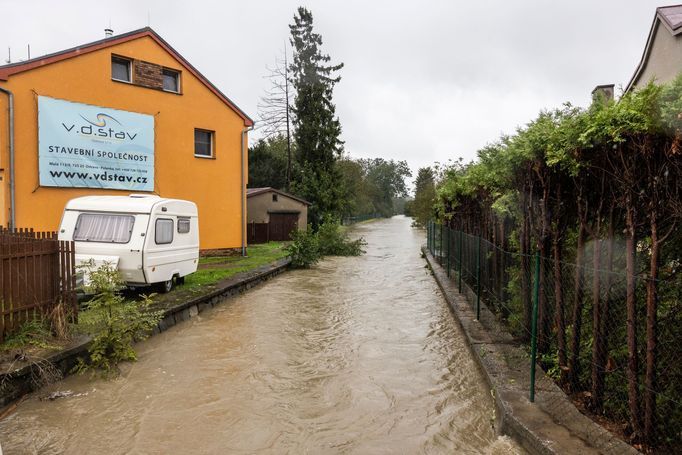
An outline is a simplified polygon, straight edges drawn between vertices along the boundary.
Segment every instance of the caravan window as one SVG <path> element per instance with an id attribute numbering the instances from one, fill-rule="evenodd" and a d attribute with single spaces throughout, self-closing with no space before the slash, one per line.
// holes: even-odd
<path id="1" fill-rule="evenodd" d="M 130 215 L 123 215 L 96 213 L 81 213 L 78 218 L 75 229 L 73 239 L 77 241 L 113 243 L 128 243 L 130 240 L 134 223 L 134 217 Z"/>
<path id="2" fill-rule="evenodd" d="M 189 233 L 190 231 L 190 219 L 188 218 L 180 218 L 179 216 L 178 220 L 177 231 L 181 234 Z"/>
<path id="3" fill-rule="evenodd" d="M 173 220 L 160 218 L 156 220 L 155 229 L 155 240 L 156 244 L 167 244 L 172 243 L 173 239 Z"/>

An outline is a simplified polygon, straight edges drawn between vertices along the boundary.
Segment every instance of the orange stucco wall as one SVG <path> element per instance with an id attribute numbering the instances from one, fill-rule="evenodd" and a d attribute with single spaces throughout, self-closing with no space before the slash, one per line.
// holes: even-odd
<path id="1" fill-rule="evenodd" d="M 155 119 L 155 173 L 154 192 L 160 196 L 194 201 L 199 207 L 201 249 L 238 248 L 242 242 L 241 189 L 241 136 L 245 121 L 150 37 L 146 36 L 11 76 L 7 81 L 0 81 L 0 86 L 14 92 L 15 109 L 16 227 L 33 227 L 37 230 L 57 230 L 65 203 L 71 198 L 96 194 L 125 195 L 125 191 L 78 188 L 39 187 L 38 171 L 38 128 L 37 95 L 152 115 Z M 111 80 L 111 53 L 146 61 L 181 71 L 181 95 L 170 93 Z M 6 225 L 9 211 L 7 132 L 7 97 L 0 94 L 0 216 L 0 224 Z M 215 130 L 215 159 L 194 158 L 194 128 Z"/>

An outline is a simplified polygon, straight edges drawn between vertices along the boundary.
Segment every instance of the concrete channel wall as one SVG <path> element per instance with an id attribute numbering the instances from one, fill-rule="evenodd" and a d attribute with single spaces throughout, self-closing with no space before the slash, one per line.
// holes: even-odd
<path id="1" fill-rule="evenodd" d="M 79 358 L 87 357 L 90 338 L 82 335 L 64 348 L 40 361 L 29 363 L 13 371 L 0 374 L 0 408 L 43 386 L 45 376 L 59 376 L 68 375 L 77 363 Z M 291 263 L 290 259 L 281 259 L 275 263 L 257 268 L 252 271 L 241 273 L 220 282 L 215 289 L 166 308 L 163 316 L 153 333 L 154 335 L 166 330 L 176 324 L 194 317 L 207 309 L 224 302 L 226 298 L 239 294 L 285 271 Z"/>
<path id="2" fill-rule="evenodd" d="M 475 302 L 475 294 L 463 285 L 463 294 L 459 293 L 454 279 L 447 277 L 446 271 L 435 260 L 426 247 L 422 247 L 422 252 L 445 298 L 461 326 L 473 356 L 494 395 L 496 408 L 495 431 L 512 437 L 532 454 L 603 454 L 608 455 L 635 454 L 639 452 L 577 410 L 565 393 L 549 378 L 544 375 L 541 368 L 537 367 L 535 403 L 529 401 L 530 359 L 526 352 L 516 343 L 511 335 L 499 322 L 494 314 L 481 301 L 481 318 L 477 321 L 475 311 L 471 302 Z"/>

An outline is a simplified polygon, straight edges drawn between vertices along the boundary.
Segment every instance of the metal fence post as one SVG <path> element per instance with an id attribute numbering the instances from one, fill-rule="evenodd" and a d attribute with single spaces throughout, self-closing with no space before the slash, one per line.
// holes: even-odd
<path id="1" fill-rule="evenodd" d="M 537 328 L 538 310 L 539 288 L 540 262 L 540 255 L 538 250 L 535 255 L 535 265 L 533 291 L 533 300 L 531 334 L 531 354 L 530 387 L 530 401 L 534 403 L 535 393 L 535 375 L 537 355 Z"/>
<path id="2" fill-rule="evenodd" d="M 480 258 L 481 250 L 481 237 L 479 234 L 477 244 L 476 267 L 476 280 L 477 284 L 476 299 L 476 319 L 480 321 L 480 305 L 481 283 L 481 256 Z"/>
<path id="3" fill-rule="evenodd" d="M 427 239 L 427 250 L 430 251 L 430 221 L 431 220 L 427 221 L 426 229 Z"/>
<path id="4" fill-rule="evenodd" d="M 451 228 L 448 226 L 446 229 L 447 237 L 447 246 L 446 250 L 447 254 L 447 277 L 450 278 L 451 272 L 450 273 L 451 263 L 451 247 L 450 243 L 451 239 Z"/>
<path id="5" fill-rule="evenodd" d="M 439 230 L 440 236 L 439 241 L 440 245 L 439 256 L 439 262 L 442 267 L 443 263 L 443 226 L 442 221 L 439 226 Z"/>
<path id="6" fill-rule="evenodd" d="M 432 247 L 431 240 L 431 220 L 428 220 L 427 223 L 427 248 L 430 253 L 431 251 L 431 245 Z"/>
<path id="7" fill-rule="evenodd" d="M 459 268 L 458 287 L 458 291 L 461 295 L 462 289 L 462 285 L 463 263 L 463 230 L 459 230 L 459 247 L 458 256 Z"/>
<path id="8" fill-rule="evenodd" d="M 431 250 L 431 220 L 430 220 L 426 222 L 426 239 L 427 247 L 429 251 L 430 254 Z"/>

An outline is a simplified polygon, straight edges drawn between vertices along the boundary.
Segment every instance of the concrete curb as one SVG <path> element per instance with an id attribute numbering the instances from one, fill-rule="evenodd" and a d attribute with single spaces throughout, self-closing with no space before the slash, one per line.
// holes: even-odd
<path id="1" fill-rule="evenodd" d="M 538 368 L 535 403 L 531 403 L 528 398 L 530 361 L 526 352 L 515 343 L 511 335 L 498 321 L 495 315 L 481 302 L 481 318 L 477 320 L 473 305 L 475 294 L 469 289 L 463 289 L 464 294 L 459 293 L 455 281 L 449 278 L 444 270 L 426 248 L 422 246 L 422 252 L 445 298 L 459 322 L 467 340 L 473 356 L 494 394 L 496 409 L 496 430 L 513 438 L 532 454 L 638 454 L 639 452 L 578 411 L 562 390 Z"/>
<path id="2" fill-rule="evenodd" d="M 227 298 L 241 293 L 283 272 L 289 267 L 291 260 L 286 258 L 250 271 L 237 274 L 230 278 L 219 282 L 214 290 L 197 296 L 174 305 L 164 310 L 163 316 L 152 335 L 157 334 L 183 321 L 189 320 L 205 310 L 221 303 Z M 38 362 L 31 363 L 8 373 L 0 374 L 0 408 L 4 407 L 26 394 L 39 389 L 42 385 L 40 380 L 35 379 L 40 377 L 40 370 L 46 367 L 55 368 L 64 376 L 68 375 L 77 363 L 79 357 L 86 357 L 91 340 L 89 336 L 81 336 L 61 350 Z"/>

